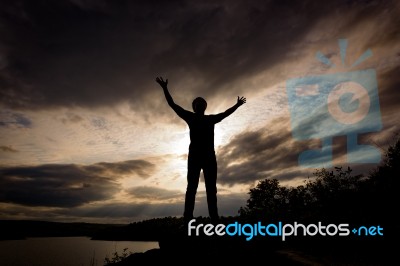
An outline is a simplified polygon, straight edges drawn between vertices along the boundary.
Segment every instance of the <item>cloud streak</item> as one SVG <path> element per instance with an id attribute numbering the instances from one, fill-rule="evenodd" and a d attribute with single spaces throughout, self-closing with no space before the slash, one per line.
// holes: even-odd
<path id="1" fill-rule="evenodd" d="M 152 201 L 173 200 L 177 200 L 181 201 L 184 197 L 184 193 L 181 192 L 183 191 L 175 190 L 170 190 L 156 187 L 144 186 L 139 186 L 137 187 L 133 187 L 126 189 L 126 192 L 134 198 L 138 199 L 142 199 Z"/>
<path id="2" fill-rule="evenodd" d="M 280 118 L 271 122 L 268 128 L 262 128 L 255 130 L 246 131 L 235 136 L 229 143 L 218 150 L 219 182 L 223 184 L 231 185 L 239 183 L 244 184 L 250 184 L 257 180 L 263 179 L 269 177 L 277 177 L 284 180 L 284 176 L 279 176 L 279 172 L 284 169 L 288 170 L 297 166 L 297 156 L 303 147 L 292 139 L 288 118 L 284 119 Z M 297 176 L 302 176 L 300 170 Z"/>
<path id="3" fill-rule="evenodd" d="M 10 146 L 0 146 L 0 151 L 6 152 L 10 152 L 14 153 L 19 151 Z"/>
<path id="4" fill-rule="evenodd" d="M 0 169 L 0 202 L 13 203 L 30 206 L 67 207 L 74 207 L 96 201 L 102 201 L 113 198 L 114 195 L 121 190 L 121 185 L 116 181 L 123 176 L 128 175 L 136 175 L 142 178 L 147 178 L 154 169 L 154 165 L 146 161 L 140 160 L 133 160 L 129 161 L 112 163 L 99 163 L 87 166 L 71 164 L 67 165 L 61 165 L 57 164 L 20 167 L 6 167 Z"/>
<path id="5" fill-rule="evenodd" d="M 181 217 L 183 213 L 184 204 L 182 197 L 181 201 L 167 202 L 133 202 L 127 203 L 123 202 L 105 203 L 100 202 L 67 208 L 54 208 L 30 206 L 11 204 L 0 204 L 0 213 L 2 217 L 9 219 L 15 219 L 16 216 L 22 219 L 44 219 L 41 217 L 46 217 L 46 220 L 55 221 L 82 221 L 102 223 L 127 223 L 153 218 L 159 218 L 169 216 Z M 232 216 L 236 215 L 240 207 L 245 206 L 248 194 L 231 193 L 231 194 L 224 194 L 219 196 L 219 209 L 220 215 L 227 216 Z M 208 211 L 205 195 L 200 192 L 196 201 L 195 216 L 208 216 Z"/>
<path id="6" fill-rule="evenodd" d="M 248 130 L 237 135 L 226 145 L 220 148 L 217 153 L 219 172 L 218 182 L 221 184 L 231 186 L 239 184 L 254 184 L 256 181 L 268 178 L 275 178 L 282 182 L 287 182 L 290 186 L 311 176 L 315 169 L 311 168 L 303 168 L 299 167 L 298 157 L 300 153 L 306 150 L 321 148 L 321 143 L 319 139 L 313 139 L 302 141 L 295 140 L 292 135 L 289 118 L 287 117 L 282 117 L 272 121 L 268 126 L 252 130 Z M 336 166 L 351 166 L 355 171 L 366 174 L 375 164 L 348 164 L 344 155 L 346 152 L 347 139 L 343 136 L 333 135 L 332 153 L 333 157 L 333 164 Z M 365 134 L 359 136 L 359 143 L 376 145 L 370 141 L 371 135 Z M 305 127 L 313 128 L 313 121 L 311 119 Z M 387 146 L 388 137 L 385 140 L 381 139 L 382 146 Z"/>

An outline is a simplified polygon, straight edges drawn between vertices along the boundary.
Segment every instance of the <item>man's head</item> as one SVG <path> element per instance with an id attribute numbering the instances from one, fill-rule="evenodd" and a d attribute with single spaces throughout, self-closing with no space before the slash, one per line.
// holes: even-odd
<path id="1" fill-rule="evenodd" d="M 195 113 L 204 114 L 205 111 L 207 107 L 207 103 L 204 98 L 200 97 L 197 97 L 197 98 L 193 100 L 192 105 L 193 110 Z"/>

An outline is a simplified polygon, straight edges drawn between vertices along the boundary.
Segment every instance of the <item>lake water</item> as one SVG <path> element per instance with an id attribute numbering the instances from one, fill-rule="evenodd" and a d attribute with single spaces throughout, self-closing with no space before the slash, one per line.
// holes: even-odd
<path id="1" fill-rule="evenodd" d="M 48 237 L 44 238 L 29 238 L 25 240 L 12 240 L 0 241 L 0 265 L 11 266 L 24 266 L 26 265 L 33 266 L 99 266 L 104 265 L 104 260 L 107 256 L 112 259 L 114 252 L 122 253 L 124 248 L 128 248 L 127 252 L 143 252 L 155 248 L 159 248 L 158 242 L 130 241 L 113 241 L 91 240 L 87 237 Z"/>

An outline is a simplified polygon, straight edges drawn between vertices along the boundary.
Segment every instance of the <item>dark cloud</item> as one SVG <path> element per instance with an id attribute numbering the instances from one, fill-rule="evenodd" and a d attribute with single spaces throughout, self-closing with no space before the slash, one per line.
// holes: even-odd
<path id="1" fill-rule="evenodd" d="M 398 93 L 400 86 L 400 76 L 397 74 L 400 73 L 400 66 L 396 67 L 377 76 L 378 78 L 378 87 L 380 95 L 379 94 L 380 100 L 380 107 L 382 115 L 385 122 L 386 118 L 390 119 L 393 115 L 393 113 L 398 112 L 398 110 L 400 99 L 400 93 Z M 400 120 L 397 115 L 397 124 L 399 124 Z M 400 55 L 398 55 L 398 60 L 400 60 Z"/>
<path id="2" fill-rule="evenodd" d="M 119 184 L 116 181 L 120 175 L 129 174 L 135 174 L 144 178 L 148 176 L 148 171 L 154 167 L 150 162 L 138 160 L 113 163 L 99 163 L 92 165 L 85 166 L 72 164 L 66 165 L 57 164 L 26 167 L 9 167 L 0 169 L 0 202 L 14 203 L 31 206 L 75 207 L 89 202 L 105 200 L 111 198 L 121 189 Z"/>
<path id="3" fill-rule="evenodd" d="M 288 181 L 298 179 L 305 179 L 312 175 L 316 168 L 300 168 L 298 158 L 301 152 L 311 149 L 320 149 L 321 145 L 320 140 L 311 140 L 299 141 L 293 138 L 289 122 L 289 118 L 282 117 L 274 120 L 266 127 L 261 128 L 257 130 L 247 131 L 235 136 L 228 144 L 220 148 L 217 155 L 218 160 L 219 174 L 218 181 L 222 184 L 232 185 L 237 184 L 252 184 L 256 181 L 268 178 L 275 178 L 281 181 Z M 367 174 L 370 169 L 376 166 L 376 164 L 351 164 L 341 161 L 337 161 L 340 156 L 346 153 L 347 138 L 343 136 L 335 136 L 333 138 L 332 148 L 333 160 L 333 166 L 350 166 L 358 173 Z M 371 134 L 377 135 L 381 133 L 372 133 L 370 134 L 359 135 L 359 144 L 363 144 L 376 145 L 370 140 Z M 312 119 L 307 122 L 309 127 L 313 127 Z"/>
<path id="4" fill-rule="evenodd" d="M 350 23 L 375 20 L 379 23 L 381 14 L 385 14 L 385 20 L 396 21 L 395 12 L 383 13 L 388 9 L 396 7 L 396 1 L 332 1 L 321 3 L 314 1 L 204 1 L 199 2 L 187 1 L 32 1 L 19 0 L 15 1 L 2 1 L 0 8 L 0 17 L 2 40 L 0 44 L 0 53 L 2 73 L 0 77 L 0 103 L 11 107 L 28 108 L 47 108 L 61 106 L 101 106 L 129 99 L 133 107 L 151 111 L 157 104 L 153 96 L 159 89 L 153 78 L 158 75 L 167 75 L 175 88 L 198 95 L 208 96 L 219 93 L 228 88 L 234 93 L 237 81 L 286 62 L 295 62 L 297 54 L 291 51 L 317 23 L 337 14 L 342 14 L 341 30 L 347 29 Z M 373 43 L 377 45 L 383 40 L 396 39 L 395 23 L 386 23 L 387 30 Z M 271 84 L 286 77 L 286 71 L 275 72 L 267 83 Z"/>
<path id="5" fill-rule="evenodd" d="M 0 128 L 1 126 L 5 127 L 9 127 L 28 128 L 32 127 L 32 123 L 31 119 L 26 116 L 26 115 L 8 110 L 3 110 L 1 111 L 0 112 Z"/>
<path id="6" fill-rule="evenodd" d="M 271 176 L 273 171 L 275 176 L 280 170 L 295 167 L 298 163 L 298 155 L 305 148 L 299 143 L 294 141 L 291 135 L 288 118 L 284 119 L 280 118 L 272 121 L 268 128 L 263 128 L 251 131 L 246 131 L 236 136 L 226 145 L 219 149 L 217 154 L 219 171 L 218 181 L 223 184 L 233 185 L 239 183 L 246 183 L 250 184 L 257 180 L 264 179 Z"/>
<path id="7" fill-rule="evenodd" d="M 144 186 L 140 186 L 136 187 L 131 187 L 131 188 L 124 190 L 133 197 L 139 199 L 143 199 L 152 201 L 153 200 L 172 200 L 177 199 L 182 200 L 184 197 L 184 193 L 178 190 L 170 190 L 156 187 Z"/>
<path id="8" fill-rule="evenodd" d="M 84 169 L 89 172 L 100 175 L 108 174 L 115 175 L 124 175 L 135 174 L 142 178 L 147 178 L 151 176 L 156 167 L 154 164 L 145 160 L 129 160 L 127 161 L 118 162 L 112 163 L 102 162 L 87 166 L 84 166 Z"/>
<path id="9" fill-rule="evenodd" d="M 68 112 L 65 115 L 65 117 L 61 118 L 61 122 L 65 124 L 72 123 L 78 123 L 84 120 L 80 115 L 74 113 Z"/>
<path id="10" fill-rule="evenodd" d="M 12 152 L 14 153 L 19 151 L 15 149 L 11 146 L 0 146 L 0 151 L 7 152 Z"/>

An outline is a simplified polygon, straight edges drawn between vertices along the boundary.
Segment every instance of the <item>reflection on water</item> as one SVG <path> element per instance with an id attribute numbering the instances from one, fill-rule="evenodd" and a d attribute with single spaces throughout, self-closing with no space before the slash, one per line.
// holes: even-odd
<path id="1" fill-rule="evenodd" d="M 86 237 L 49 237 L 45 238 L 29 238 L 25 240 L 12 240 L 0 241 L 0 265 L 13 265 L 17 266 L 28 265 L 37 266 L 35 265 L 48 266 L 52 265 L 65 266 L 72 266 L 103 265 L 105 257 L 113 258 L 114 252 L 122 253 L 124 248 L 128 248 L 127 252 L 143 252 L 150 249 L 159 248 L 158 242 L 126 241 L 112 241 L 92 240 Z"/>

